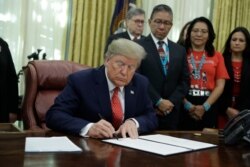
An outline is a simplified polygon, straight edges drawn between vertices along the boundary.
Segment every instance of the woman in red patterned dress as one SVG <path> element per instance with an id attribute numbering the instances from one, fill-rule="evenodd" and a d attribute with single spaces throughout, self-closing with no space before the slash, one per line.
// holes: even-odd
<path id="1" fill-rule="evenodd" d="M 216 107 L 217 101 L 223 91 L 225 83 L 225 80 L 229 78 L 224 62 L 222 54 L 216 51 L 213 45 L 213 42 L 215 38 L 214 30 L 211 22 L 207 18 L 203 17 L 198 17 L 191 22 L 188 29 L 185 42 L 185 46 L 187 54 L 187 59 L 189 68 L 190 76 L 190 86 L 188 95 L 184 98 L 184 109 L 181 114 L 182 114 L 180 122 L 181 122 L 180 128 L 184 130 L 201 130 L 204 128 L 215 128 L 217 124 L 217 113 Z"/>

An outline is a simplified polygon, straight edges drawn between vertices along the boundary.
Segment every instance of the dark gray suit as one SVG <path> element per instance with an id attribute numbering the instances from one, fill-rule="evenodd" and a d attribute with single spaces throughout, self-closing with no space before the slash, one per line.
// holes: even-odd
<path id="1" fill-rule="evenodd" d="M 112 41 L 116 39 L 123 38 L 127 39 L 132 40 L 129 35 L 127 31 L 125 32 L 124 32 L 116 34 L 109 36 L 109 37 L 106 43 L 105 50 L 105 54 L 107 50 L 109 45 Z M 141 38 L 142 39 L 146 37 L 142 35 Z"/>
<path id="2" fill-rule="evenodd" d="M 189 74 L 188 69 L 185 48 L 169 40 L 168 41 L 169 50 L 170 56 L 170 63 L 169 61 L 167 76 L 165 76 L 162 67 L 161 61 L 158 53 L 157 48 L 150 34 L 149 36 L 139 41 L 138 43 L 143 46 L 147 53 L 147 57 L 143 60 L 141 65 L 138 71 L 143 75 L 147 77 L 151 83 L 149 91 L 152 100 L 154 104 L 161 98 L 167 99 L 171 101 L 174 105 L 173 111 L 168 115 L 163 117 L 159 115 L 159 129 L 168 129 L 172 130 L 177 129 L 178 124 L 179 120 L 179 113 L 181 104 L 183 99 L 187 93 L 189 88 Z"/>

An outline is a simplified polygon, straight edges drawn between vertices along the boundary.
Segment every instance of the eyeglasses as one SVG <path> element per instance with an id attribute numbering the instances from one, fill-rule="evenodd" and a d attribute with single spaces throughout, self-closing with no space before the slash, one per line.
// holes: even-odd
<path id="1" fill-rule="evenodd" d="M 174 23 L 170 22 L 172 21 L 164 20 L 157 19 L 153 21 L 157 26 L 161 26 L 163 24 L 165 26 L 170 26 Z"/>
<path id="2" fill-rule="evenodd" d="M 201 32 L 199 33 L 204 34 L 208 33 L 208 30 L 206 29 L 192 29 L 192 32 L 197 34 L 197 33 Z"/>
<path id="3" fill-rule="evenodd" d="M 137 24 L 144 24 L 144 20 L 141 20 L 137 19 L 135 20 L 131 20 L 133 21 Z"/>
<path id="4" fill-rule="evenodd" d="M 134 72 L 136 69 L 137 68 L 136 65 L 130 65 L 126 64 L 123 62 L 119 60 L 118 60 L 114 62 L 113 63 L 113 67 L 117 69 L 121 69 L 120 70 L 125 68 L 126 66 L 128 70 L 130 72 Z"/>

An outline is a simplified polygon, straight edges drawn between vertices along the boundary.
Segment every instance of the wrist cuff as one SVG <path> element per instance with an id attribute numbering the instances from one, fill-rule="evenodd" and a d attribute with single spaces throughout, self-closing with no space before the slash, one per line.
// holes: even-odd
<path id="1" fill-rule="evenodd" d="M 156 103 L 155 105 L 158 107 L 160 104 L 162 100 L 162 98 L 160 98 Z"/>
<path id="2" fill-rule="evenodd" d="M 188 112 L 191 108 L 192 107 L 192 103 L 188 101 L 186 102 L 185 102 L 184 107 Z"/>
<path id="3" fill-rule="evenodd" d="M 205 111 L 208 111 L 211 107 L 212 106 L 208 103 L 206 101 L 203 105 Z"/>

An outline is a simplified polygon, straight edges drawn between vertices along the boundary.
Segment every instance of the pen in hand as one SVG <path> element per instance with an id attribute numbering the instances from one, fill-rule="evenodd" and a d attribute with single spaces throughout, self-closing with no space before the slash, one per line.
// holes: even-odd
<path id="1" fill-rule="evenodd" d="M 119 138 L 117 133 L 113 133 L 113 138 L 117 139 L 118 141 Z M 105 119 L 99 112 L 98 114 L 99 118 L 105 120 Z"/>

